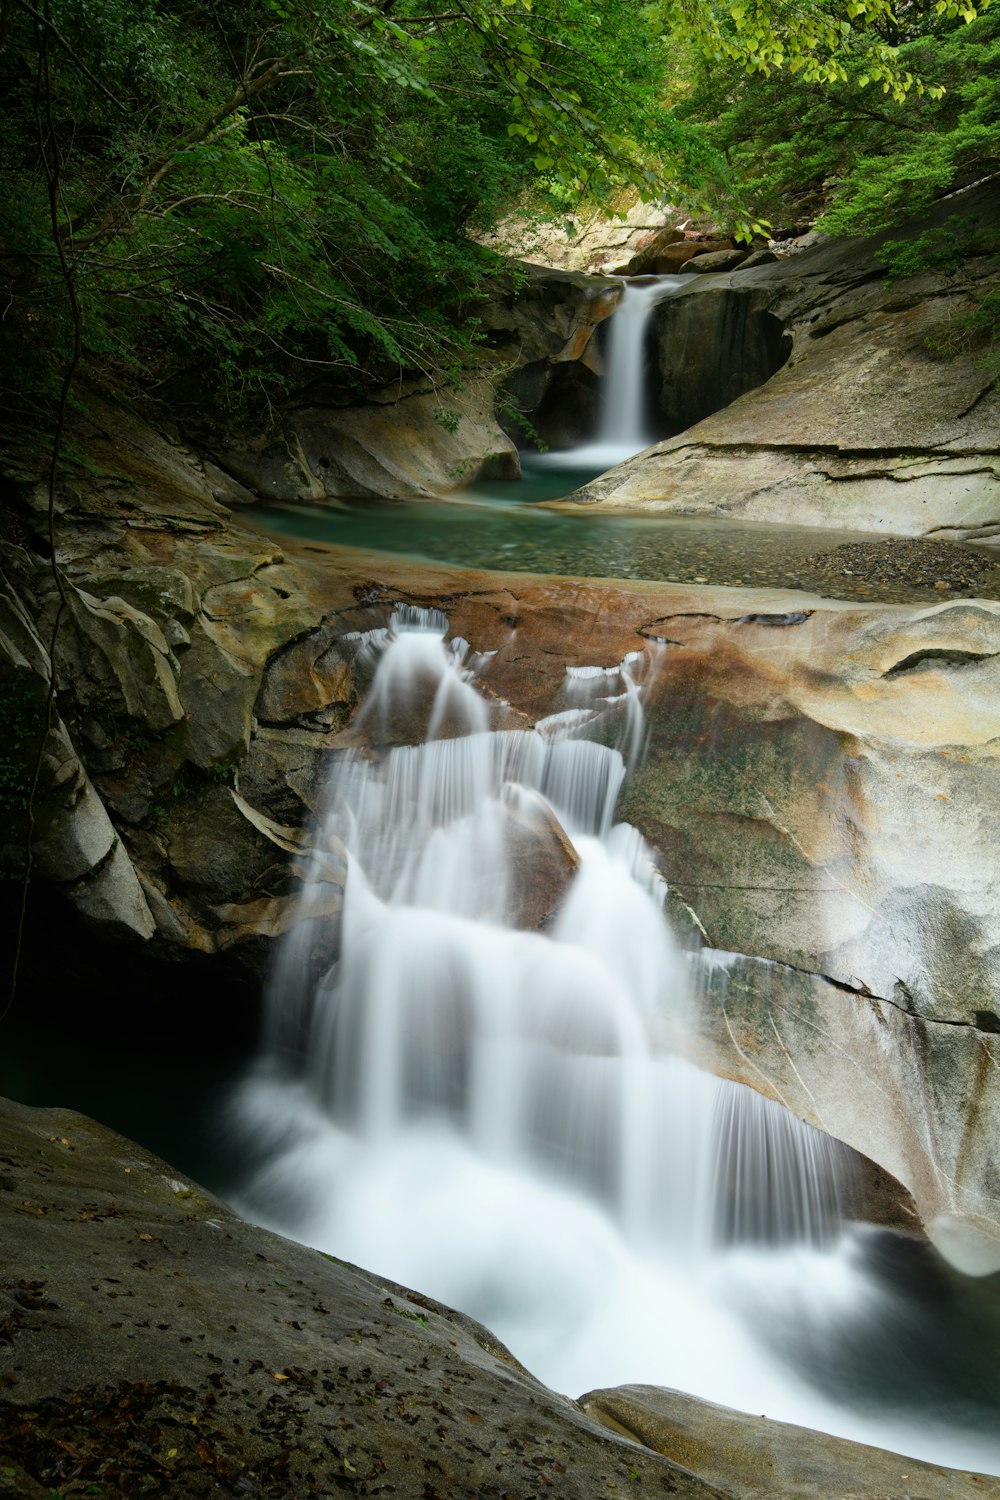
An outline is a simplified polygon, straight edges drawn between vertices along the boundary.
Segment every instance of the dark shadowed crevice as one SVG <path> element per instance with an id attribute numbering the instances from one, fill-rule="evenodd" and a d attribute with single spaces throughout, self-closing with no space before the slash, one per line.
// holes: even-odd
<path id="1" fill-rule="evenodd" d="M 656 394 L 657 419 L 663 437 L 677 434 L 766 382 L 788 361 L 793 343 L 782 320 L 767 308 L 765 298 L 759 290 L 719 287 L 666 299 L 657 306 L 653 319 L 657 351 Z"/>

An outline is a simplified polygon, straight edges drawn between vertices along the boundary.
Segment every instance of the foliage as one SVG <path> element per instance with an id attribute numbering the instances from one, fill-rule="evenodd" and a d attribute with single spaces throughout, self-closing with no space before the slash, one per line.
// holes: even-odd
<path id="1" fill-rule="evenodd" d="M 89 354 L 131 387 L 202 405 L 206 396 L 257 409 L 321 378 L 349 394 L 401 366 L 425 371 L 463 364 L 475 355 L 475 307 L 495 264 L 471 236 L 527 193 L 552 213 L 586 196 L 609 205 L 623 186 L 700 207 L 719 200 L 745 234 L 755 227 L 746 209 L 756 187 L 742 160 L 726 161 L 734 129 L 702 129 L 695 110 L 677 109 L 679 65 L 697 57 L 729 83 L 732 113 L 794 74 L 812 101 L 866 79 L 896 111 L 909 93 L 924 111 L 934 103 L 936 63 L 895 45 L 889 0 L 582 0 L 211 0 L 6 0 L 0 12 L 0 85 L 7 106 L 0 120 L 0 265 L 4 268 L 7 414 L 47 410 L 59 371 L 52 355 L 73 343 L 67 281 L 76 291 Z M 950 164 L 983 150 L 994 120 L 988 90 L 976 92 L 966 60 L 949 54 L 969 139 Z M 936 35 L 956 28 L 940 0 Z"/>
<path id="2" fill-rule="evenodd" d="M 691 87 L 679 110 L 685 118 L 699 122 L 728 162 L 741 194 L 776 225 L 819 218 L 817 227 L 831 233 L 873 233 L 924 209 L 945 191 L 996 170 L 1000 162 L 1000 94 L 995 83 L 1000 67 L 1000 11 L 990 10 L 969 21 L 965 9 L 914 2 L 900 8 L 891 33 L 899 69 L 934 83 L 900 101 L 893 86 L 871 89 L 875 78 L 866 60 L 846 58 L 841 77 L 824 87 L 804 75 L 749 79 L 733 63 L 710 70 L 697 60 L 690 68 Z"/>

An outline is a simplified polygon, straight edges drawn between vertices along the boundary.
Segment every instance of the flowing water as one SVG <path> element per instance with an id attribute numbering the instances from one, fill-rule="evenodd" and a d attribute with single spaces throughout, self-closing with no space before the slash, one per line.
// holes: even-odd
<path id="1" fill-rule="evenodd" d="M 360 723 L 376 753 L 343 751 L 333 764 L 299 916 L 274 968 L 261 1058 L 232 1100 L 230 1121 L 248 1159 L 239 1206 L 254 1219 L 456 1306 L 487 1323 L 540 1378 L 569 1393 L 621 1382 L 663 1383 L 731 1405 L 962 1466 L 1000 1470 L 988 1391 L 983 1412 L 965 1386 L 940 1389 L 926 1336 L 907 1350 L 905 1292 L 877 1268 L 878 1236 L 841 1222 L 840 1201 L 854 1166 L 850 1152 L 747 1089 L 699 1072 L 683 1056 L 699 956 L 678 950 L 663 913 L 664 886 L 638 833 L 614 821 L 618 792 L 643 747 L 643 698 L 665 649 L 653 643 L 609 672 L 590 668 L 567 673 L 564 705 L 530 731 L 505 727 L 504 708 L 481 694 L 475 677 L 488 668 L 434 611 L 399 610 L 384 628 L 346 640 L 372 678 Z M 344 885 L 342 912 L 331 917 L 331 890 Z M 890 1349 L 896 1379 L 883 1380 Z"/>
<path id="2" fill-rule="evenodd" d="M 562 498 L 656 440 L 643 391 L 649 323 L 655 304 L 685 284 L 683 276 L 626 281 L 622 301 L 609 321 L 605 377 L 602 383 L 597 429 L 590 441 L 571 449 L 523 454 L 521 480 L 482 483 L 445 501 L 368 501 L 252 510 L 252 518 L 271 532 L 465 567 L 554 574 L 801 589 L 829 597 L 888 602 L 939 600 L 938 580 L 953 573 L 939 557 L 919 573 L 880 556 L 864 567 L 837 549 L 886 543 L 878 534 L 687 516 L 610 515 L 595 507 L 593 515 L 566 514 L 533 503 Z M 1000 598 L 1000 563 L 995 549 L 940 545 L 969 575 L 951 579 L 955 591 Z"/>
<path id="3" fill-rule="evenodd" d="M 646 349 L 651 315 L 657 303 L 686 285 L 686 278 L 677 275 L 624 281 L 621 299 L 608 325 L 606 372 L 601 388 L 597 430 L 592 440 L 573 449 L 551 452 L 534 459 L 539 466 L 578 471 L 593 475 L 608 469 L 650 446 L 657 438 L 648 417 L 646 395 Z"/>

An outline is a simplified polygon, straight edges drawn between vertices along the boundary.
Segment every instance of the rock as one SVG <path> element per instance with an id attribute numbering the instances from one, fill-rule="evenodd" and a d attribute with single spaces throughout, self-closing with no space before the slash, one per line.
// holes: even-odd
<path id="1" fill-rule="evenodd" d="M 1000 1269 L 1000 1230 L 988 1143 L 1000 1126 L 1000 1090 L 988 1076 L 1000 1061 L 998 1038 L 972 1025 L 963 1026 L 909 1015 L 899 1002 L 868 994 L 860 979 L 857 988 L 769 961 L 709 951 L 705 955 L 698 1000 L 699 1062 L 710 1070 L 745 1083 L 785 1105 L 793 1114 L 869 1156 L 909 1191 L 920 1223 L 949 1263 L 967 1275 L 989 1275 Z M 915 1229 L 904 1198 L 898 1225 Z M 971 1090 L 959 1080 L 973 1078 Z"/>
<path id="2" fill-rule="evenodd" d="M 609 271 L 616 275 L 622 273 L 612 267 L 624 262 L 654 235 L 666 227 L 663 221 L 670 211 L 658 205 L 644 202 L 626 191 L 616 199 L 616 212 L 613 218 L 598 206 L 548 222 L 527 221 L 515 213 L 499 223 L 492 233 L 482 236 L 481 241 L 505 256 L 528 262 L 543 268 L 588 273 Z"/>
<path id="3" fill-rule="evenodd" d="M 496 292 L 479 313 L 490 347 L 526 366 L 540 362 L 549 365 L 582 359 L 596 329 L 613 311 L 621 295 L 620 286 L 601 277 L 555 271 L 527 263 L 517 268 L 517 277 Z"/>
<path id="4" fill-rule="evenodd" d="M 482 311 L 484 326 L 495 356 L 514 369 L 505 377 L 500 421 L 510 436 L 523 445 L 529 436 L 557 446 L 578 442 L 591 430 L 596 412 L 596 378 L 603 366 L 596 331 L 612 313 L 621 295 L 621 286 L 598 277 L 554 272 L 526 265 L 527 282 L 496 296 Z"/>
<path id="5" fill-rule="evenodd" d="M 269 659 L 255 707 L 257 721 L 271 725 L 279 725 L 320 713 L 336 705 L 343 709 L 336 727 L 341 727 L 349 705 L 355 696 L 350 664 L 337 650 L 335 629 L 328 625 L 293 643 Z"/>
<path id="6" fill-rule="evenodd" d="M 203 770 L 212 771 L 214 767 L 233 763 L 241 757 L 249 741 L 252 711 L 258 688 L 257 676 L 221 648 L 200 623 L 192 629 L 191 644 L 184 656 L 179 691 L 186 719 L 185 747 L 188 758 Z"/>
<path id="7" fill-rule="evenodd" d="M 667 432 L 686 428 L 768 381 L 786 362 L 793 347 L 781 321 L 768 308 L 767 298 L 755 290 L 718 289 L 694 297 L 682 292 L 660 302 L 652 314 L 658 352 L 657 409 Z"/>
<path id="8" fill-rule="evenodd" d="M 490 380 L 470 379 L 461 386 L 435 388 L 431 382 L 408 381 L 359 406 L 300 406 L 285 416 L 280 435 L 268 434 L 254 449 L 245 442 L 215 446 L 215 462 L 262 499 L 280 502 L 373 497 L 418 499 L 453 490 L 483 478 L 516 478 L 520 472 L 515 446 L 497 425 L 493 413 L 495 391 Z"/>
<path id="9" fill-rule="evenodd" d="M 667 246 L 654 258 L 650 260 L 642 274 L 664 275 L 675 274 L 687 268 L 698 253 L 698 246 L 691 242 L 685 241 L 675 245 Z"/>
<path id="10" fill-rule="evenodd" d="M 747 257 L 745 251 L 737 249 L 729 249 L 698 255 L 689 262 L 687 267 L 689 271 L 701 273 L 708 272 L 722 272 L 735 270 L 746 262 Z"/>
<path id="11" fill-rule="evenodd" d="M 583 1410 L 616 1432 L 625 1434 L 744 1500 L 770 1500 L 777 1496 L 813 1497 L 817 1500 L 833 1497 L 919 1495 L 924 1500 L 964 1500 L 996 1490 L 996 1481 L 990 1476 L 959 1472 L 756 1415 L 739 1412 L 674 1391 L 641 1384 L 589 1392 L 579 1399 Z"/>
<path id="12" fill-rule="evenodd" d="M 34 873 L 61 887 L 73 906 L 110 932 L 149 938 L 155 928 L 134 870 L 104 806 L 74 746 L 68 730 L 57 713 L 46 729 L 49 667 L 46 649 L 20 596 L 5 580 L 0 592 L 0 761 L 5 819 L 2 861 L 5 872 L 19 880 L 24 866 L 28 831 L 25 809 L 32 787 L 32 852 Z M 35 760 L 40 748 L 37 777 L 35 785 Z"/>
<path id="13" fill-rule="evenodd" d="M 169 866 L 182 891 L 195 892 L 207 902 L 224 902 L 233 895 L 248 895 L 263 879 L 270 868 L 278 864 L 276 852 L 270 842 L 247 825 L 234 804 L 229 787 L 219 785 L 202 788 L 182 798 L 170 810 L 164 828 Z"/>
<path id="14" fill-rule="evenodd" d="M 673 251 L 673 247 L 684 243 L 683 231 L 669 225 L 640 239 L 636 244 L 632 255 L 614 274 L 633 276 L 656 273 L 655 268 L 657 262 L 667 253 Z"/>
<path id="15" fill-rule="evenodd" d="M 5 1102 L 0 1111 L 0 1145 L 5 1173 L 0 1196 L 6 1279 L 0 1291 L 0 1323 L 9 1333 L 8 1370 L 0 1404 L 4 1478 L 28 1476 L 18 1495 L 51 1494 L 72 1448 L 76 1482 L 103 1481 L 110 1467 L 126 1493 L 146 1483 L 146 1474 L 192 1500 L 220 1490 L 305 1494 L 310 1486 L 389 1485 L 401 1496 L 427 1493 L 429 1471 L 438 1494 L 536 1493 L 546 1478 L 566 1500 L 590 1500 L 613 1484 L 621 1493 L 668 1491 L 682 1500 L 723 1500 L 721 1491 L 656 1453 L 610 1432 L 571 1401 L 541 1386 L 482 1325 L 427 1298 L 245 1223 L 227 1206 L 137 1145 L 67 1110 L 32 1110 Z M 39 1264 L 38 1239 L 44 1222 L 45 1257 Z"/>
<path id="16" fill-rule="evenodd" d="M 140 722 L 156 735 L 178 723 L 184 716 L 177 685 L 177 664 L 158 624 L 120 597 L 101 600 L 78 589 L 67 586 L 65 617 L 58 634 L 56 656 L 58 676 L 82 711 L 112 722 L 123 716 Z"/>
<path id="17" fill-rule="evenodd" d="M 814 230 L 809 230 L 792 238 L 784 247 L 787 253 L 798 253 L 829 242 L 830 236 L 824 234 Z"/>
<path id="18" fill-rule="evenodd" d="M 748 270 L 761 266 L 777 263 L 779 258 L 772 250 L 762 248 L 750 252 L 742 262 L 741 268 Z"/>
<path id="19" fill-rule="evenodd" d="M 79 883 L 70 893 L 72 903 L 81 914 L 99 927 L 124 929 L 143 939 L 152 938 L 156 925 L 126 848 L 116 841 L 109 857 L 87 878 Z"/>
<path id="20" fill-rule="evenodd" d="M 602 476 L 575 495 L 572 500 L 637 510 L 733 515 L 745 519 L 917 535 L 946 534 L 954 539 L 993 533 L 1000 510 L 1000 395 L 976 348 L 941 356 L 935 351 L 952 346 L 954 327 L 1000 283 L 1000 263 L 983 258 L 967 280 L 930 273 L 887 288 L 872 240 L 820 243 L 792 260 L 740 271 L 729 288 L 701 277 L 658 308 L 659 320 L 691 316 L 677 309 L 702 297 L 754 294 L 758 313 L 770 315 L 791 340 L 792 354 L 767 381 L 711 415 L 701 411 L 695 425 Z M 1000 221 L 1000 187 L 990 181 L 939 209 Z M 672 356 L 661 334 L 661 360 L 667 366 Z"/>
<path id="21" fill-rule="evenodd" d="M 303 918 L 297 898 L 288 896 L 257 899 L 241 903 L 230 903 L 214 908 L 214 914 L 223 926 L 216 939 L 218 947 L 223 950 L 238 944 L 253 943 L 266 947 L 276 939 L 291 931 Z M 308 921 L 319 920 L 327 929 L 331 919 L 339 916 L 342 906 L 342 889 L 331 885 L 323 899 L 316 899 L 310 907 Z"/>
<path id="22" fill-rule="evenodd" d="M 542 798 L 523 792 L 511 806 L 506 835 L 514 872 L 508 916 L 511 925 L 528 930 L 544 929 L 551 921 L 579 864 L 579 858 L 564 831 Z"/>
<path id="23" fill-rule="evenodd" d="M 87 591 L 103 599 L 114 597 L 122 599 L 157 622 L 164 631 L 172 622 L 190 626 L 198 614 L 200 605 L 196 591 L 190 579 L 178 569 L 155 567 L 125 568 L 110 572 L 87 572 Z"/>

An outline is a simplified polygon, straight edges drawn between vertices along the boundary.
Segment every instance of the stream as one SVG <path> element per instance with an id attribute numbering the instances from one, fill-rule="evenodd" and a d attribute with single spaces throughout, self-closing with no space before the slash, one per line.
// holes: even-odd
<path id="1" fill-rule="evenodd" d="M 992 1356 L 1000 1323 L 995 1284 L 962 1280 L 920 1244 L 845 1219 L 841 1207 L 859 1165 L 850 1151 L 744 1086 L 703 1073 L 685 1060 L 703 965 L 726 966 L 712 951 L 681 952 L 664 915 L 665 886 L 639 833 L 614 819 L 618 795 L 642 746 L 643 689 L 656 669 L 656 643 L 609 672 L 575 668 L 580 704 L 525 730 L 505 729 L 475 680 L 482 663 L 437 612 L 398 606 L 386 626 L 341 640 L 373 682 L 356 721 L 382 753 L 344 751 L 333 758 L 296 927 L 282 943 L 267 996 L 260 1055 L 228 1098 L 223 1127 L 243 1155 L 233 1201 L 250 1218 L 456 1306 L 487 1324 L 540 1379 L 570 1395 L 620 1382 L 657 1384 L 943 1464 L 1000 1473 L 1000 1376 Z M 567 869 L 541 925 L 522 909 L 525 878 L 564 859 Z M 346 880 L 342 913 L 329 916 L 330 880 Z"/>
<path id="2" fill-rule="evenodd" d="M 186 1039 L 136 1060 L 129 1037 L 88 1057 L 90 1026 L 40 1042 L 31 1026 L 0 1061 L 0 1088 L 34 1103 L 51 1091 L 142 1140 L 221 1193 L 251 1219 L 449 1303 L 486 1323 L 541 1380 L 571 1395 L 618 1383 L 651 1383 L 954 1467 L 1000 1474 L 1000 1278 L 963 1278 L 923 1242 L 850 1220 L 844 1209 L 859 1164 L 850 1151 L 744 1086 L 700 1072 L 685 1056 L 698 1005 L 699 971 L 714 955 L 681 950 L 665 917 L 665 886 L 639 833 L 615 819 L 619 795 L 642 752 L 644 691 L 656 664 L 656 642 L 612 669 L 573 668 L 577 706 L 526 730 L 507 727 L 476 682 L 484 662 L 438 612 L 399 606 L 381 627 L 341 639 L 371 685 L 355 722 L 369 749 L 333 753 L 296 925 L 280 945 L 267 986 L 260 1044 L 220 1078 Z M 791 588 L 869 602 L 941 599 L 934 582 L 859 575 L 836 549 L 882 541 L 869 535 L 716 520 L 561 514 L 534 503 L 563 495 L 645 442 L 635 383 L 605 411 L 593 443 L 565 454 L 526 458 L 521 484 L 484 486 L 448 501 L 254 508 L 253 521 L 280 534 L 436 562 L 564 575 Z M 614 317 L 634 364 L 646 314 L 666 286 L 643 290 L 642 317 Z M 975 593 L 1000 598 L 1000 571 L 988 550 L 965 548 L 979 569 Z M 541 867 L 552 873 L 540 918 L 523 910 L 523 888 Z M 330 915 L 331 882 L 344 886 L 343 911 Z"/>

